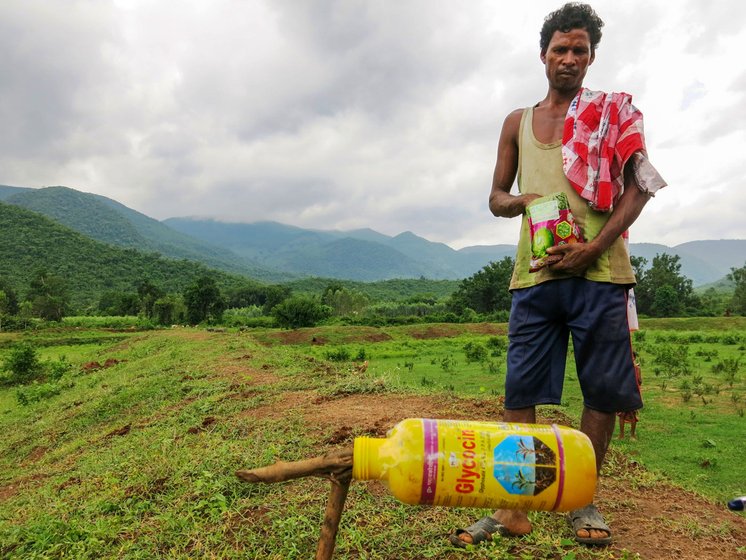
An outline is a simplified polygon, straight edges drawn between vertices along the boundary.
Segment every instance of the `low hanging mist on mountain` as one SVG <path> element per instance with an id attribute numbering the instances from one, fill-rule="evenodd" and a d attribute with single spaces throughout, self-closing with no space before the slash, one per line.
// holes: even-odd
<path id="1" fill-rule="evenodd" d="M 431 242 L 410 232 L 390 236 L 368 229 L 346 231 L 310 230 L 274 222 L 230 223 L 210 219 L 172 218 L 159 222 L 108 198 L 63 187 L 31 188 L 0 186 L 0 202 L 36 212 L 76 232 L 99 242 L 171 258 L 192 260 L 216 269 L 265 281 L 280 281 L 309 276 L 365 281 L 374 281 L 399 278 L 460 279 L 470 276 L 490 262 L 515 255 L 515 246 L 510 244 L 468 247 L 456 250 L 443 243 Z M 666 253 L 680 256 L 681 272 L 699 286 L 721 280 L 734 268 L 746 264 L 746 240 L 703 240 L 687 242 L 673 247 L 649 243 L 631 244 L 632 255 L 646 258 L 649 265 L 656 254 Z"/>

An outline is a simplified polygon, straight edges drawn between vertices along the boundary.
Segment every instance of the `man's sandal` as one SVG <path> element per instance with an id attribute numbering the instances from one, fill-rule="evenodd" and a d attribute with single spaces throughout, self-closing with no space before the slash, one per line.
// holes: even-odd
<path id="1" fill-rule="evenodd" d="M 491 517 L 487 516 L 480 519 L 473 524 L 463 529 L 458 529 L 448 537 L 450 541 L 454 546 L 461 548 L 465 548 L 470 545 L 476 545 L 485 541 L 491 541 L 494 534 L 502 536 L 510 536 L 511 534 L 505 526 Z M 465 533 L 471 537 L 472 542 L 468 543 L 461 539 L 459 536 Z"/>
<path id="2" fill-rule="evenodd" d="M 607 545 L 612 542 L 611 531 L 594 504 L 591 504 L 582 508 L 573 511 L 568 514 L 568 520 L 575 534 L 575 541 L 581 544 L 592 545 Z M 580 529 L 605 531 L 608 536 L 596 538 L 590 537 L 580 537 L 576 534 Z"/>

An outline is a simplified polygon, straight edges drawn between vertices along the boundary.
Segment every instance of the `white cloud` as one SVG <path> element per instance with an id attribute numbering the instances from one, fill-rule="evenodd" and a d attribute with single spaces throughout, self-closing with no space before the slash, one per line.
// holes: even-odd
<path id="1" fill-rule="evenodd" d="M 5 124 L 0 143 L 0 183 L 23 186 L 64 185 L 108 196 L 155 218 L 195 214 L 243 220 L 275 220 L 305 227 L 340 229 L 368 227 L 393 235 L 405 230 L 453 245 L 512 243 L 517 239 L 518 221 L 493 219 L 486 206 L 502 119 L 511 109 L 539 102 L 547 90 L 538 52 L 539 30 L 544 16 L 562 3 L 552 0 L 525 3 L 340 0 L 295 1 L 72 0 L 65 2 L 6 0 L 0 4 L 0 121 Z M 600 0 L 592 4 L 606 22 L 603 39 L 585 84 L 592 88 L 629 91 L 645 114 L 649 153 L 670 185 L 650 203 L 632 230 L 633 241 L 654 240 L 674 245 L 688 240 L 746 236 L 740 210 L 746 202 L 739 171 L 745 132 L 745 78 L 739 53 L 746 37 L 746 7 L 721 0 L 686 3 Z"/>

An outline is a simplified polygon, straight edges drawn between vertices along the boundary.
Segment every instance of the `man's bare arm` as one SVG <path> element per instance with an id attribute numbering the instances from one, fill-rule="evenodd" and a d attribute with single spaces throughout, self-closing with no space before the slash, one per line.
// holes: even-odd
<path id="1" fill-rule="evenodd" d="M 493 176 L 493 181 L 489 201 L 490 210 L 496 217 L 513 217 L 523 214 L 528 203 L 539 196 L 534 194 L 520 195 L 511 195 L 510 191 L 517 173 L 518 163 L 518 139 L 522 110 L 518 109 L 509 114 L 504 121 L 498 146 L 497 160 Z"/>
<path id="2" fill-rule="evenodd" d="M 560 245 L 547 249 L 548 254 L 562 256 L 561 260 L 551 265 L 553 270 L 573 274 L 581 274 L 611 246 L 617 238 L 633 224 L 650 198 L 649 194 L 642 191 L 637 187 L 632 173 L 626 169 L 625 176 L 625 190 L 617 202 L 607 222 L 597 236 L 591 241 L 587 243 Z"/>

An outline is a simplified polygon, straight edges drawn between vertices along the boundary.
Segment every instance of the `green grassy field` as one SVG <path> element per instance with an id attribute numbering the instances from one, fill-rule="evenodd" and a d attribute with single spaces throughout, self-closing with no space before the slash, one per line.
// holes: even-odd
<path id="1" fill-rule="evenodd" d="M 355 424 L 351 409 L 333 407 L 349 396 L 371 397 L 370 403 L 393 401 L 383 419 L 415 410 L 418 402 L 436 402 L 442 411 L 479 410 L 484 420 L 496 411 L 504 379 L 505 325 L 420 325 L 385 329 L 330 327 L 299 331 L 207 332 L 202 330 L 126 331 L 63 329 L 22 335 L 0 333 L 0 361 L 20 339 L 34 344 L 42 360 L 64 360 L 74 366 L 45 391 L 36 386 L 0 388 L 0 557 L 17 559 L 66 558 L 312 558 L 329 484 L 314 478 L 267 486 L 244 485 L 234 475 L 235 470 L 315 456 L 371 428 Z M 646 322 L 636 344 L 642 356 L 645 404 L 637 442 L 614 440 L 612 458 L 632 457 L 648 471 L 634 475 L 633 483 L 641 492 L 669 480 L 719 503 L 744 493 L 743 480 L 746 385 L 743 368 L 746 321 L 737 318 L 700 320 L 696 323 Z M 562 558 L 636 558 L 635 547 L 593 550 L 575 546 L 561 516 L 531 513 L 536 531 L 517 543 L 501 541 L 464 553 L 450 549 L 443 532 L 474 520 L 472 510 L 410 507 L 396 502 L 379 484 L 352 484 L 337 544 L 338 558 Z M 569 367 L 565 401 L 557 413 L 576 422 L 581 401 Z M 353 419 L 343 427 L 309 415 L 312 409 Z M 735 376 L 716 366 L 729 360 L 739 362 Z M 109 367 L 83 368 L 86 363 L 114 360 Z M 610 463 L 611 476 L 632 477 Z M 698 534 L 710 531 L 703 520 Z"/>

